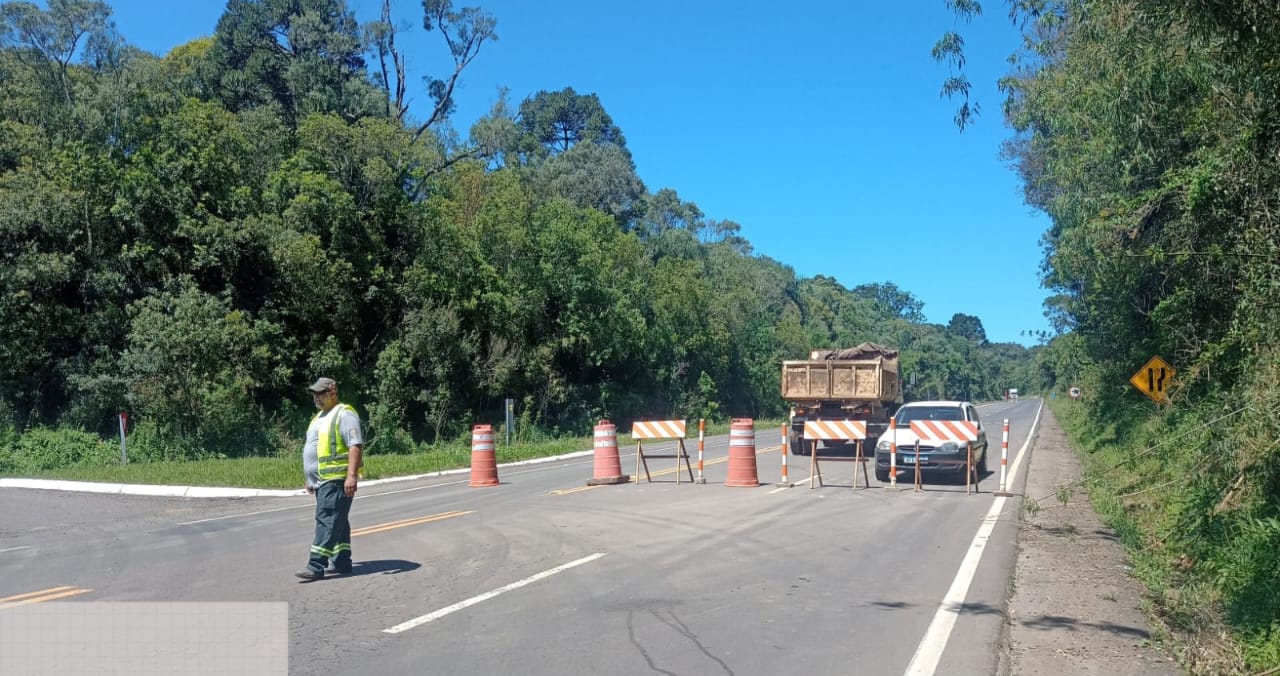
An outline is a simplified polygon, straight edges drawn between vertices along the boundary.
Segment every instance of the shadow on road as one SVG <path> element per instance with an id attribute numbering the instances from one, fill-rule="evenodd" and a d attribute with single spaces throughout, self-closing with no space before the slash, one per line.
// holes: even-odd
<path id="1" fill-rule="evenodd" d="M 898 601 L 900 602 L 896 602 L 874 601 L 870 605 L 886 609 L 898 610 L 913 607 L 914 604 Z"/>
<path id="2" fill-rule="evenodd" d="M 351 574 L 337 577 L 347 577 L 377 574 L 396 574 L 421 568 L 421 564 L 415 562 L 395 559 L 389 560 L 355 561 Z"/>
<path id="3" fill-rule="evenodd" d="M 985 603 L 962 603 L 957 606 L 953 606 L 959 614 L 968 615 L 997 615 L 1007 620 L 1008 616 L 1003 608 L 996 607 Z"/>
<path id="4" fill-rule="evenodd" d="M 1043 615 L 1035 619 L 1022 621 L 1021 624 L 1033 629 L 1044 630 L 1054 630 L 1065 629 L 1074 631 L 1081 627 L 1090 627 L 1114 634 L 1145 639 L 1151 638 L 1149 632 L 1143 629 L 1106 622 L 1101 623 L 1085 622 L 1072 618 L 1063 616 Z"/>

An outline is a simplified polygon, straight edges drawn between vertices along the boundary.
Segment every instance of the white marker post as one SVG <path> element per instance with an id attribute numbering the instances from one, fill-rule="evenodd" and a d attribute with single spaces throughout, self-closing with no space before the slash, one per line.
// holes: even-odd
<path id="1" fill-rule="evenodd" d="M 781 442 L 780 446 L 781 456 L 781 485 L 787 487 L 791 487 L 792 485 L 788 478 L 788 463 L 789 441 L 787 431 L 787 424 L 781 425 Z"/>
<path id="2" fill-rule="evenodd" d="M 890 474 L 890 489 L 896 491 L 897 489 L 896 475 L 897 477 L 896 466 L 897 446 L 895 441 L 891 441 L 889 458 L 890 462 L 889 472 Z"/>
<path id="3" fill-rule="evenodd" d="M 1004 497 L 1011 497 L 1012 493 L 1008 492 L 1006 484 L 1008 456 L 1009 420 L 1004 418 L 1003 423 L 1001 450 L 1000 477 L 1000 485 L 999 490 L 994 493 L 994 495 Z"/>
<path id="4" fill-rule="evenodd" d="M 704 465 L 704 448 L 705 426 L 705 419 L 699 419 L 698 459 L 698 469 L 696 483 L 705 485 L 706 481 L 703 475 Z M 680 476 L 677 471 L 677 478 Z M 678 468 L 678 460 L 677 462 L 677 470 Z"/>

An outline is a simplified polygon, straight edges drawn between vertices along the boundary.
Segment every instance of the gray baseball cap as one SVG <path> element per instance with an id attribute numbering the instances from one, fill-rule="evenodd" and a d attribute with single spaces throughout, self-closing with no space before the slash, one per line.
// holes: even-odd
<path id="1" fill-rule="evenodd" d="M 328 391 L 336 388 L 336 383 L 332 378 L 324 377 L 320 377 L 317 381 L 307 388 L 311 391 L 317 393 Z"/>

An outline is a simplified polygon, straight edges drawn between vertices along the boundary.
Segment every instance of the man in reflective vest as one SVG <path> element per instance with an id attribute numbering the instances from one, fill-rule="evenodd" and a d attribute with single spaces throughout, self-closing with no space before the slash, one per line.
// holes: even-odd
<path id="1" fill-rule="evenodd" d="M 307 566 L 294 574 L 307 581 L 322 579 L 326 574 L 349 574 L 352 569 L 351 536 L 348 515 L 356 491 L 362 460 L 363 441 L 359 418 L 352 407 L 339 402 L 336 383 L 332 378 L 322 377 L 309 387 L 318 412 L 309 425 L 303 452 L 303 465 L 307 491 L 316 497 L 315 534 Z"/>

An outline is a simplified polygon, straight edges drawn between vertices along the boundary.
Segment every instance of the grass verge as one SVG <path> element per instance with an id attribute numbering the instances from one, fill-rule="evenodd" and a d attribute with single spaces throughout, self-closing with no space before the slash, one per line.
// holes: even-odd
<path id="1" fill-rule="evenodd" d="M 1200 410 L 1152 410 L 1143 403 L 1112 416 L 1110 421 L 1092 419 L 1087 408 L 1071 401 L 1052 400 L 1048 403 L 1082 459 L 1091 502 L 1104 522 L 1116 531 L 1127 550 L 1134 575 L 1148 590 L 1147 612 L 1156 633 L 1190 673 L 1220 675 L 1270 673 L 1269 669 L 1280 667 L 1279 630 L 1267 627 L 1270 610 L 1258 613 L 1262 621 L 1230 611 L 1242 595 L 1232 591 L 1231 576 L 1256 577 L 1255 562 L 1233 551 L 1240 527 L 1233 515 L 1219 514 L 1214 504 L 1221 498 L 1222 468 L 1208 464 L 1223 457 L 1224 426 Z M 1254 581 L 1248 586 L 1258 593 L 1267 587 Z"/>
<path id="2" fill-rule="evenodd" d="M 127 465 L 115 464 L 75 465 L 22 473 L 23 478 L 34 478 L 133 484 L 211 486 L 270 489 L 294 489 L 302 487 L 300 451 L 272 457 L 235 458 L 180 461 L 133 462 Z M 370 454 L 365 461 L 365 481 L 431 473 L 470 466 L 470 448 L 457 443 L 423 447 L 412 453 L 398 454 Z M 592 449 L 592 437 L 567 437 L 558 439 L 507 445 L 500 439 L 495 452 L 498 464 L 548 457 Z M 756 425 L 758 447 L 775 446 L 782 420 L 759 420 Z M 729 423 L 707 423 L 707 436 L 727 434 Z M 695 423 L 686 447 L 692 457 L 696 457 L 697 432 Z M 619 433 L 619 447 L 624 454 L 634 443 L 629 435 Z"/>

